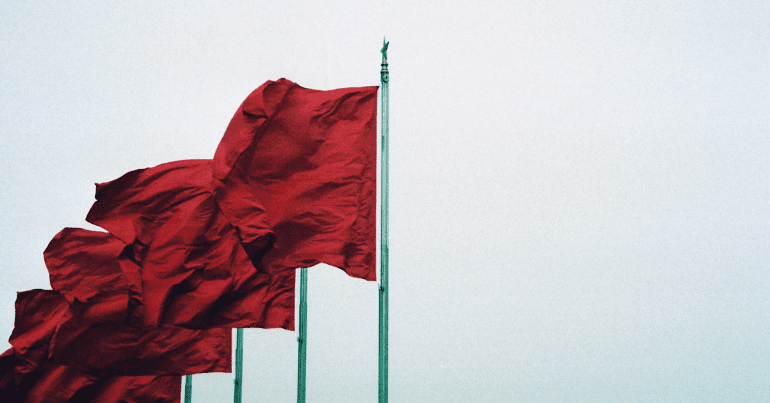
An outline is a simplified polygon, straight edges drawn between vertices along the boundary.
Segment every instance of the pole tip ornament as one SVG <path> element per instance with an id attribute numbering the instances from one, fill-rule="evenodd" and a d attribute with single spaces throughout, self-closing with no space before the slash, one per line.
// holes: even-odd
<path id="1" fill-rule="evenodd" d="M 383 39 L 383 46 L 381 50 L 382 56 L 383 56 L 382 63 L 383 64 L 387 64 L 387 51 L 389 44 L 389 42 L 386 42 L 385 37 Z"/>
<path id="2" fill-rule="evenodd" d="M 387 67 L 388 67 L 387 56 L 387 50 L 389 45 L 384 36 L 383 41 L 383 46 L 381 50 L 382 56 L 382 60 L 381 81 L 386 84 L 389 80 L 389 75 Z"/>

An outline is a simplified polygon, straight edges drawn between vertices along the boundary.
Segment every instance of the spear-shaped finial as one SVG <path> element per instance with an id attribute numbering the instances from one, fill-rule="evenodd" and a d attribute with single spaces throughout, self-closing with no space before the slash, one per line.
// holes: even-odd
<path id="1" fill-rule="evenodd" d="M 387 64 L 387 51 L 389 43 L 390 42 L 386 42 L 385 37 L 383 37 L 383 46 L 381 50 L 382 56 L 383 54 L 382 64 Z"/>
<path id="2" fill-rule="evenodd" d="M 387 83 L 389 80 L 388 66 L 387 57 L 387 51 L 389 43 L 383 36 L 383 46 L 381 50 L 382 56 L 383 56 L 382 60 L 381 79 L 382 83 Z"/>

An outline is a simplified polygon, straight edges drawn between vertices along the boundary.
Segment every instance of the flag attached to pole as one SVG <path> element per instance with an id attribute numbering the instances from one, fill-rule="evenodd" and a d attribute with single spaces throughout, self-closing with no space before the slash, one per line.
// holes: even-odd
<path id="1" fill-rule="evenodd" d="M 268 81 L 247 97 L 232 119 L 213 160 L 179 161 L 129 173 L 114 181 L 97 185 L 96 201 L 86 220 L 103 228 L 131 246 L 133 255 L 123 257 L 135 262 L 138 269 L 126 274 L 141 303 L 142 326 L 171 325 L 192 328 L 225 327 L 281 327 L 294 330 L 294 294 L 295 268 L 325 263 L 342 269 L 353 277 L 375 280 L 376 148 L 376 87 L 350 88 L 327 91 L 306 90 L 289 80 Z"/>
<path id="2" fill-rule="evenodd" d="M 18 315 L 11 349 L 0 357 L 0 386 L 14 396 L 56 396 L 55 401 L 120 399 L 119 388 L 138 391 L 153 383 L 161 395 L 142 397 L 155 401 L 179 401 L 180 378 L 169 383 L 161 374 L 216 371 L 225 351 L 229 371 L 230 344 L 207 350 L 198 342 L 220 340 L 223 334 L 230 343 L 229 327 L 281 327 L 294 330 L 295 269 L 324 263 L 340 268 L 353 277 L 375 281 L 376 137 L 376 87 L 347 88 L 325 91 L 306 89 L 286 79 L 267 82 L 248 96 L 234 116 L 212 160 L 179 161 L 130 172 L 114 181 L 97 185 L 96 200 L 86 220 L 107 230 L 109 234 L 69 228 L 57 235 L 46 250 L 45 257 L 54 291 L 34 290 L 20 296 L 19 306 L 38 306 Z M 120 378 L 116 375 L 151 375 L 147 378 Z M 51 394 L 57 387 L 63 395 Z M 173 390 L 168 399 L 161 394 Z"/>
<path id="3" fill-rule="evenodd" d="M 376 87 L 347 88 L 324 91 L 306 89 L 286 79 L 266 82 L 247 97 L 232 119 L 217 149 L 214 159 L 214 181 L 218 203 L 230 222 L 236 227 L 244 245 L 256 244 L 255 249 L 265 243 L 263 225 L 267 224 L 277 237 L 273 247 L 265 253 L 263 264 L 274 270 L 292 269 L 324 263 L 344 270 L 352 277 L 375 281 L 376 227 Z"/>

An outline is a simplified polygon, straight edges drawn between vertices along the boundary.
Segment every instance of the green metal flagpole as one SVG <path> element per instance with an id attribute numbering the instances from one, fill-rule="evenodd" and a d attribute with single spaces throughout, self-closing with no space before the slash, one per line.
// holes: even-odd
<path id="1" fill-rule="evenodd" d="M 306 327 L 307 323 L 307 268 L 301 268 L 300 291 L 299 320 L 298 353 L 298 372 L 297 403 L 305 403 L 306 387 L 306 367 L 307 331 Z"/>
<path id="2" fill-rule="evenodd" d="M 243 356 L 243 329 L 239 327 L 236 331 L 237 338 L 236 343 L 236 358 L 235 367 L 234 394 L 234 403 L 241 403 L 242 399 L 242 378 Z"/>
<path id="3" fill-rule="evenodd" d="M 185 389 L 184 402 L 187 403 L 191 403 L 192 385 L 192 375 L 186 375 L 185 378 Z"/>
<path id="4" fill-rule="evenodd" d="M 388 91 L 389 77 L 387 57 L 388 42 L 384 38 L 382 50 L 381 91 L 381 134 L 382 138 L 381 193 L 381 261 L 379 297 L 379 403 L 388 403 L 388 397 L 388 122 L 389 118 Z"/>

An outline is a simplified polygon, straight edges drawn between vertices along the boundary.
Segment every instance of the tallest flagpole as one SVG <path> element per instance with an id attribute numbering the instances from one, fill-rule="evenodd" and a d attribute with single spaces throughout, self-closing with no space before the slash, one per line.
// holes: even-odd
<path id="1" fill-rule="evenodd" d="M 381 261 L 379 299 L 379 403 L 386 403 L 388 399 L 388 121 L 389 117 L 388 94 L 389 75 L 387 57 L 388 42 L 384 38 L 382 47 L 381 92 L 381 134 L 382 138 L 381 173 Z"/>

